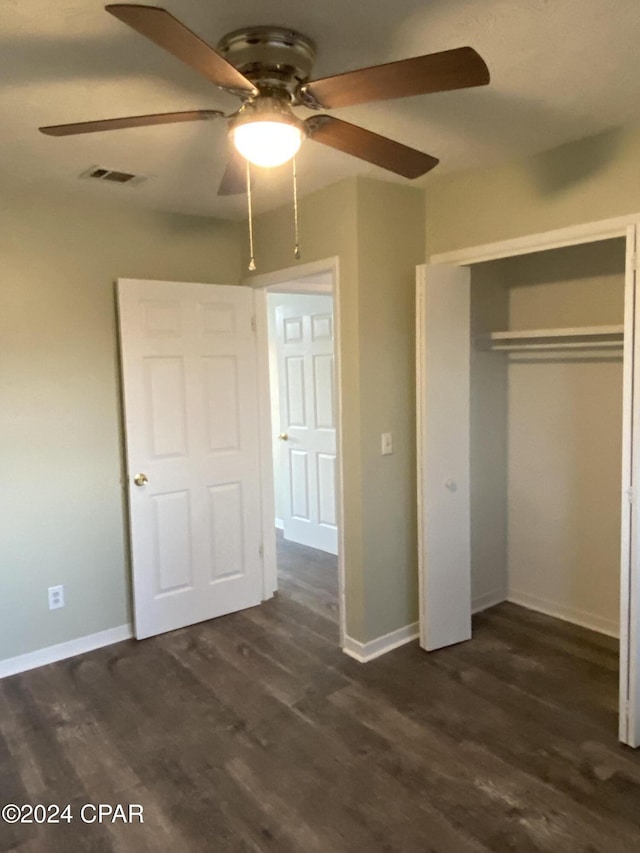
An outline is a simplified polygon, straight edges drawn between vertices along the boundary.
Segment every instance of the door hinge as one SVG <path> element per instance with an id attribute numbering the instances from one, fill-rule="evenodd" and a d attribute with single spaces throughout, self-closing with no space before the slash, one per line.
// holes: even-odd
<path id="1" fill-rule="evenodd" d="M 256 318 L 254 315 L 251 319 L 251 327 L 252 331 L 256 332 Z"/>
<path id="2" fill-rule="evenodd" d="M 633 254 L 632 252 L 630 259 L 631 267 L 634 272 L 638 270 L 638 256 L 636 252 L 634 252 Z"/>
<path id="3" fill-rule="evenodd" d="M 633 494 L 633 490 L 632 488 L 628 488 L 627 490 L 626 488 L 626 493 L 627 499 L 630 504 L 633 504 L 634 497 Z"/>
<path id="4" fill-rule="evenodd" d="M 263 545 L 260 545 L 259 548 L 259 555 L 260 559 L 263 559 L 264 554 L 264 550 Z"/>

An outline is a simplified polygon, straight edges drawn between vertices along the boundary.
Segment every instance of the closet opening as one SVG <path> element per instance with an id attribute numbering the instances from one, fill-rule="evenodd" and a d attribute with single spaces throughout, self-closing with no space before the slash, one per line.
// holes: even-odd
<path id="1" fill-rule="evenodd" d="M 617 724 L 620 609 L 620 557 L 623 403 L 623 351 L 625 240 L 617 239 L 503 259 L 472 266 L 470 293 L 471 338 L 470 357 L 470 516 L 471 596 L 475 642 L 509 638 L 511 678 L 542 700 L 554 701 L 556 693 L 568 696 L 588 719 L 610 719 L 614 731 Z"/>
<path id="2" fill-rule="evenodd" d="M 619 637 L 622 446 L 625 239 L 615 239 L 486 262 L 471 267 L 470 430 L 471 596 L 473 612 L 505 600 L 613 637 Z"/>
<path id="3" fill-rule="evenodd" d="M 552 690 L 573 698 L 575 713 L 584 717 L 586 707 L 608 726 L 618 719 L 620 740 L 638 746 L 640 730 L 637 695 L 635 519 L 636 455 L 632 453 L 640 394 L 634 392 L 638 326 L 636 316 L 635 225 L 605 239 L 557 243 L 553 248 L 498 253 L 485 261 L 479 248 L 475 259 L 426 266 L 420 270 L 418 293 L 418 410 L 421 613 L 421 645 L 428 651 L 472 639 L 489 669 L 495 651 L 497 677 L 525 687 L 535 700 L 553 702 Z"/>

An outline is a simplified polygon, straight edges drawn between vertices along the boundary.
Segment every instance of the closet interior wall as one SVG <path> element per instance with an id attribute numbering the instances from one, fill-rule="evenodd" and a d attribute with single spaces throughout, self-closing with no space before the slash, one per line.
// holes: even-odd
<path id="1" fill-rule="evenodd" d="M 613 239 L 473 265 L 471 275 L 471 418 L 470 431 L 471 485 L 471 565 L 473 610 L 478 611 L 505 599 L 616 636 L 619 630 L 622 398 L 622 349 L 548 349 L 505 353 L 481 349 L 480 338 L 493 331 L 601 326 L 623 324 L 625 240 Z"/>

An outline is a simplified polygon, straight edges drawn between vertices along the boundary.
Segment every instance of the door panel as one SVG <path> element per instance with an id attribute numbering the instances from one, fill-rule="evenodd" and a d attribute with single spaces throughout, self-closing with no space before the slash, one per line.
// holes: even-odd
<path id="1" fill-rule="evenodd" d="M 317 355 L 313 357 L 314 375 L 314 393 L 316 404 L 316 424 L 318 428 L 329 429 L 335 429 L 334 412 L 333 362 L 333 355 Z"/>
<path id="2" fill-rule="evenodd" d="M 258 604 L 262 599 L 260 472 L 255 340 L 252 328 L 253 292 L 239 287 L 127 280 L 120 280 L 118 289 L 128 471 L 136 637 L 142 638 Z M 133 479 L 141 471 L 149 478 L 144 486 L 136 486 Z"/>
<path id="3" fill-rule="evenodd" d="M 421 605 L 421 645 L 428 651 L 469 639 L 471 634 L 469 435 L 470 393 L 470 271 L 463 267 L 439 265 L 419 268 L 417 296 L 417 358 L 418 388 L 419 506 Z"/>
<path id="4" fill-rule="evenodd" d="M 332 298 L 328 296 L 295 296 L 290 303 L 276 309 L 276 339 L 280 410 L 280 433 L 286 435 L 280 458 L 285 469 L 282 520 L 286 539 L 337 554 L 337 542 L 335 470 L 336 446 Z"/>
<path id="5" fill-rule="evenodd" d="M 336 465 L 336 461 L 335 456 L 321 453 L 317 455 L 317 475 L 318 493 L 319 523 L 331 526 L 335 526 L 337 522 L 336 517 L 336 495 L 335 491 Z"/>
<path id="6" fill-rule="evenodd" d="M 285 395 L 287 410 L 287 426 L 306 428 L 306 416 L 305 405 L 306 395 L 304 371 L 304 358 L 297 356 L 293 357 L 289 356 L 284 359 L 286 375 L 286 390 Z"/>
<path id="7" fill-rule="evenodd" d="M 157 582 L 157 593 L 161 594 L 181 589 L 191 588 L 193 583 L 193 567 L 190 530 L 190 522 L 191 510 L 188 490 L 158 495 L 150 497 L 153 505 L 153 538 L 156 546 Z"/>

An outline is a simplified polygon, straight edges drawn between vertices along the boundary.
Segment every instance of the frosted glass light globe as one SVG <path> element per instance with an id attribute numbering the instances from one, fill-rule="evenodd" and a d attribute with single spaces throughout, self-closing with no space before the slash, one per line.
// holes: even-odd
<path id="1" fill-rule="evenodd" d="M 281 165 L 291 159 L 298 151 L 302 142 L 302 132 L 296 125 L 288 122 L 268 120 L 258 120 L 239 124 L 233 130 L 233 143 L 240 154 L 252 163 L 261 167 L 275 167 Z"/>

